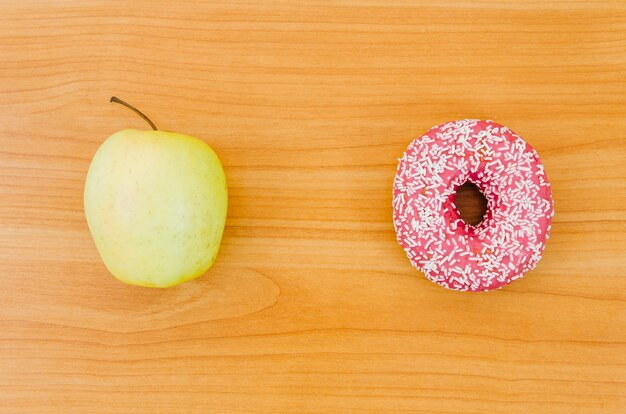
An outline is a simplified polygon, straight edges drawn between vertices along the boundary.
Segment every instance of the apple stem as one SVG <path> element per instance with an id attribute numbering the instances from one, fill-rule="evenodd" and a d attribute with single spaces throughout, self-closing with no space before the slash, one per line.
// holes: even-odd
<path id="1" fill-rule="evenodd" d="M 113 95 L 110 99 L 111 104 L 112 103 L 117 103 L 127 107 L 128 108 L 132 110 L 136 113 L 142 118 L 151 126 L 153 130 L 157 130 L 157 128 L 153 122 L 144 114 L 140 111 L 131 105 L 124 101 L 114 96 Z"/>

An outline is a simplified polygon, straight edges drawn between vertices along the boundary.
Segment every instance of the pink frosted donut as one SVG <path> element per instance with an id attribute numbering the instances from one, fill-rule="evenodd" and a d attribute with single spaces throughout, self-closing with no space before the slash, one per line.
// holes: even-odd
<path id="1" fill-rule="evenodd" d="M 428 279 L 446 288 L 465 291 L 482 291 L 500 288 L 534 268 L 540 259 L 548 237 L 554 212 L 550 185 L 537 152 L 520 137 L 508 128 L 493 122 L 467 119 L 436 126 L 412 142 L 399 162 L 393 188 L 393 218 L 398 240 L 413 265 L 424 272 Z M 488 209 L 482 222 L 475 226 L 465 224 L 454 204 L 455 191 L 466 181 L 472 182 L 481 190 L 488 202 Z"/>

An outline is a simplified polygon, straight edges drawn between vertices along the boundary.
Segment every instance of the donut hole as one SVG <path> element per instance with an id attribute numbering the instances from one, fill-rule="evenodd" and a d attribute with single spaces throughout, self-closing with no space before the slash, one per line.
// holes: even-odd
<path id="1" fill-rule="evenodd" d="M 464 222 L 470 225 L 475 226 L 482 222 L 488 209 L 488 201 L 477 186 L 469 181 L 466 182 L 457 188 L 454 201 L 455 206 L 458 211 L 461 218 Z"/>

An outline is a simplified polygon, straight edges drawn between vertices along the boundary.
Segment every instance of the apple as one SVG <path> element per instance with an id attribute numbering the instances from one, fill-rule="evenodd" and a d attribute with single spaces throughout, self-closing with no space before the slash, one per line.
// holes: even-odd
<path id="1" fill-rule="evenodd" d="M 212 266 L 218 252 L 225 224 L 227 209 L 227 186 L 224 172 L 218 157 L 208 144 L 192 136 L 158 130 L 150 120 L 135 108 L 113 96 L 111 102 L 120 103 L 135 111 L 154 128 L 147 131 L 127 129 L 113 134 L 100 146 L 89 167 L 84 190 L 84 206 L 88 225 L 99 253 L 108 270 L 118 279 L 129 284 L 150 287 L 168 287 L 199 277 Z"/>

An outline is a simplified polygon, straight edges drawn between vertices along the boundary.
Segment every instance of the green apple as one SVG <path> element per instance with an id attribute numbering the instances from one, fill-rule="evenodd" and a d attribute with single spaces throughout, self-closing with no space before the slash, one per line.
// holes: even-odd
<path id="1" fill-rule="evenodd" d="M 125 283 L 149 287 L 169 287 L 200 276 L 213 264 L 219 248 L 224 228 L 227 210 L 227 189 L 225 175 L 219 158 L 207 144 L 194 137 L 172 132 L 159 131 L 142 113 L 114 96 L 110 101 L 124 104 L 138 113 L 153 126 L 153 131 L 123 130 L 110 136 L 99 148 L 92 161 L 87 175 L 84 194 L 84 206 L 88 225 L 102 260 L 112 274 Z"/>

